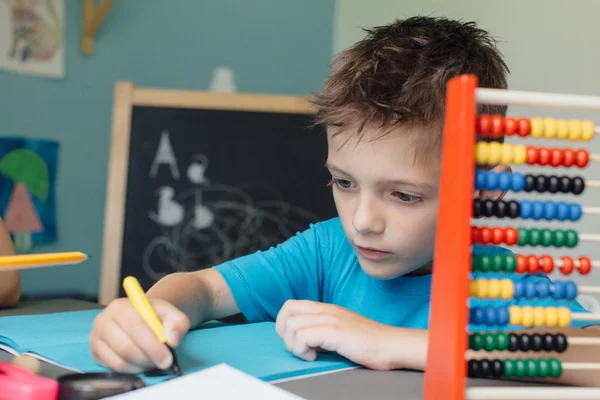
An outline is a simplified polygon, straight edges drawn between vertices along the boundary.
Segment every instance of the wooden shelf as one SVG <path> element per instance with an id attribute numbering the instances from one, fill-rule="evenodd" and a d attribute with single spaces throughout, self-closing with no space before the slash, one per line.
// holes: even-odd
<path id="1" fill-rule="evenodd" d="M 93 53 L 94 45 L 94 38 L 106 15 L 113 3 L 113 0 L 101 0 L 99 5 L 96 7 L 94 0 L 83 0 L 83 21 L 82 50 L 84 54 L 89 55 Z"/>

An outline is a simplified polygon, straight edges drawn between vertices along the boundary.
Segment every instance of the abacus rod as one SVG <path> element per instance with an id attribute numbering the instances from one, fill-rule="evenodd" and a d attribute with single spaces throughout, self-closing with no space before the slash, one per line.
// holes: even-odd
<path id="1" fill-rule="evenodd" d="M 600 110 L 600 97 L 568 94 L 538 92 L 532 91 L 522 91 L 501 89 L 481 88 L 475 89 L 476 102 L 480 104 L 507 105 L 521 105 L 525 106 L 567 108 L 593 110 Z"/>
<path id="2" fill-rule="evenodd" d="M 600 161 L 600 155 L 598 154 L 593 154 L 593 153 L 589 155 L 591 160 L 596 162 Z"/>
<path id="3" fill-rule="evenodd" d="M 598 313 L 572 313 L 571 316 L 572 320 L 581 321 L 600 321 L 600 314 Z"/>
<path id="4" fill-rule="evenodd" d="M 589 285 L 591 286 L 578 286 L 578 291 L 579 293 L 588 294 L 600 294 L 600 286 L 593 286 Z"/>
<path id="5" fill-rule="evenodd" d="M 568 345 L 600 345 L 600 338 L 592 337 L 567 337 L 567 341 Z"/>
<path id="6" fill-rule="evenodd" d="M 596 188 L 600 188 L 600 181 L 594 180 L 585 180 L 585 183 L 587 187 Z"/>
<path id="7" fill-rule="evenodd" d="M 600 215 L 600 207 L 583 207 L 582 210 L 584 214 L 595 215 Z"/>
<path id="8" fill-rule="evenodd" d="M 584 241 L 596 242 L 600 242 L 600 234 L 579 234 L 578 236 L 579 240 Z"/>
<path id="9" fill-rule="evenodd" d="M 465 400 L 596 400 L 600 398 L 600 388 L 580 388 L 554 386 L 550 387 L 472 387 L 466 389 Z"/>

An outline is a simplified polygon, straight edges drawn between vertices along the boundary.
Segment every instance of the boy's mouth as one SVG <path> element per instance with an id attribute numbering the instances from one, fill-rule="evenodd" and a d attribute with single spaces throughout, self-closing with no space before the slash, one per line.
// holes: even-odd
<path id="1" fill-rule="evenodd" d="M 356 246 L 356 247 L 359 252 L 364 258 L 372 260 L 380 260 L 388 257 L 391 253 L 386 251 L 381 250 L 369 247 L 364 247 L 357 245 Z"/>

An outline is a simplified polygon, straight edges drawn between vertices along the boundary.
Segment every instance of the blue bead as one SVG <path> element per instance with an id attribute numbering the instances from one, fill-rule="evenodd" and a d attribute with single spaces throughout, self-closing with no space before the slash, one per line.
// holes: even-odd
<path id="1" fill-rule="evenodd" d="M 560 201 L 556 203 L 556 219 L 562 221 L 566 220 L 568 218 L 569 214 L 569 207 L 566 202 L 562 201 Z"/>
<path id="2" fill-rule="evenodd" d="M 511 175 L 510 173 L 505 171 L 505 172 L 500 173 L 498 177 L 498 188 L 503 191 L 506 191 L 511 189 Z"/>
<path id="3" fill-rule="evenodd" d="M 525 219 L 530 218 L 530 217 L 532 213 L 532 206 L 531 201 L 527 200 L 522 200 L 520 203 L 520 214 L 521 218 Z"/>
<path id="4" fill-rule="evenodd" d="M 507 307 L 498 307 L 496 311 L 497 315 L 496 314 L 497 323 L 498 325 L 503 326 L 507 325 L 509 322 L 509 312 Z"/>
<path id="5" fill-rule="evenodd" d="M 523 282 L 521 281 L 515 281 L 514 284 L 514 298 L 516 299 L 520 299 L 523 295 Z"/>
<path id="6" fill-rule="evenodd" d="M 577 286 L 574 282 L 570 281 L 566 281 L 565 283 L 564 281 L 565 291 L 565 298 L 569 300 L 574 300 L 577 296 Z"/>
<path id="7" fill-rule="evenodd" d="M 535 282 L 530 281 L 526 281 L 525 283 L 524 281 L 524 293 L 525 297 L 531 299 L 531 298 L 535 298 L 536 294 L 536 287 Z"/>
<path id="8" fill-rule="evenodd" d="M 483 324 L 484 322 L 484 312 L 482 308 L 478 307 L 472 307 L 470 313 L 470 323 L 473 324 Z"/>
<path id="9" fill-rule="evenodd" d="M 496 307 L 492 307 L 490 306 L 485 308 L 485 324 L 488 325 L 493 325 L 497 324 L 497 316 Z"/>
<path id="10" fill-rule="evenodd" d="M 535 220 L 539 220 L 543 217 L 544 213 L 544 208 L 542 202 L 538 201 L 533 201 L 532 204 L 532 214 L 531 218 Z"/>
<path id="11" fill-rule="evenodd" d="M 475 188 L 478 189 L 484 189 L 486 184 L 486 172 L 481 170 L 476 170 L 475 179 Z"/>
<path id="12" fill-rule="evenodd" d="M 544 212 L 544 219 L 549 221 L 554 219 L 556 214 L 556 204 L 550 201 L 548 201 L 543 204 Z"/>
<path id="13" fill-rule="evenodd" d="M 582 214 L 582 211 L 580 205 L 576 203 L 571 203 L 570 206 L 569 214 L 569 218 L 571 221 L 575 221 L 579 220 Z"/>
<path id="14" fill-rule="evenodd" d="M 487 176 L 486 185 L 485 189 L 492 191 L 492 190 L 496 190 L 498 186 L 498 175 L 497 173 L 492 171 L 488 171 Z"/>
<path id="15" fill-rule="evenodd" d="M 519 173 L 513 173 L 512 176 L 512 183 L 511 188 L 512 186 L 512 191 L 517 192 L 523 191 L 525 187 L 525 178 L 523 174 Z"/>
<path id="16" fill-rule="evenodd" d="M 549 296 L 550 292 L 550 286 L 549 282 L 545 281 L 540 281 L 536 283 L 536 288 L 537 296 L 541 298 L 545 298 Z"/>
<path id="17" fill-rule="evenodd" d="M 565 286 L 563 282 L 559 281 L 555 282 L 553 282 L 552 287 L 553 290 L 551 290 L 552 294 L 552 297 L 556 300 L 560 300 L 564 299 L 565 295 Z"/>

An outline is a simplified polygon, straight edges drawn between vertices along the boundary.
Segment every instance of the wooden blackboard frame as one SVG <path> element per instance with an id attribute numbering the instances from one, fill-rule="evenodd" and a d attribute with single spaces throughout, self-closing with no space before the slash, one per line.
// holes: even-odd
<path id="1" fill-rule="evenodd" d="M 196 109 L 203 109 L 307 114 L 314 114 L 315 110 L 306 97 L 300 96 L 257 94 L 220 93 L 203 91 L 163 89 L 136 87 L 132 82 L 120 81 L 115 84 L 113 105 L 112 128 L 105 207 L 102 255 L 98 303 L 106 305 L 119 296 L 123 235 L 125 216 L 132 113 L 134 106 L 145 106 Z"/>

